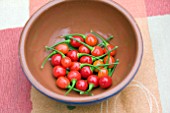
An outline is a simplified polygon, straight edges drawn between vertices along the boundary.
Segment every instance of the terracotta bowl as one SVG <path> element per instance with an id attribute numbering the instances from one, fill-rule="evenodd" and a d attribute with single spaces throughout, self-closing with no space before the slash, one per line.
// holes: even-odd
<path id="1" fill-rule="evenodd" d="M 128 85 L 128 84 L 134 77 L 140 65 L 142 57 L 143 50 L 143 46 L 142 39 L 139 29 L 136 23 L 130 14 L 126 10 L 116 3 L 112 1 L 108 0 L 88 0 L 84 1 L 78 0 L 71 1 L 61 0 L 54 0 L 39 9 L 29 20 L 25 26 L 21 35 L 19 49 L 19 55 L 21 64 L 26 76 L 33 86 L 39 91 L 45 95 L 57 101 L 65 103 L 71 105 L 81 105 L 99 102 L 113 96 L 119 92 Z M 88 96 L 80 95 L 73 91 L 68 95 L 64 97 L 65 90 L 62 90 L 56 87 L 55 83 L 55 79 L 52 75 L 52 67 L 49 62 L 46 64 L 44 69 L 39 69 L 42 62 L 47 55 L 48 54 L 44 47 L 46 45 L 51 45 L 61 40 L 59 36 L 70 33 L 88 33 L 92 29 L 98 32 L 103 33 L 105 38 L 110 34 L 114 35 L 114 39 L 110 42 L 114 45 L 118 45 L 119 47 L 117 53 L 116 58 L 120 59 L 120 63 L 117 67 L 113 75 L 113 84 L 110 88 L 106 89 L 96 88 L 92 92 L 95 96 Z"/>

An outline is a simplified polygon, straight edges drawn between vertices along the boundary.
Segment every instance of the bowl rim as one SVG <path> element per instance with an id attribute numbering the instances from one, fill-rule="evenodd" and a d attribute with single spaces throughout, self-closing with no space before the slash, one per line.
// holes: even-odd
<path id="1" fill-rule="evenodd" d="M 83 97 L 84 98 L 66 96 L 55 93 L 46 88 L 37 81 L 33 76 L 29 70 L 29 68 L 28 68 L 25 56 L 25 51 L 24 46 L 25 48 L 25 42 L 27 35 L 28 32 L 30 28 L 34 22 L 43 12 L 56 5 L 60 3 L 66 2 L 68 0 L 55 0 L 48 3 L 43 6 L 37 11 L 32 15 L 25 25 L 23 29 L 20 37 L 19 46 L 19 60 L 23 71 L 26 77 L 31 83 L 35 88 L 43 94 L 57 101 L 62 102 L 68 104 L 75 104 L 73 105 L 80 104 L 87 104 L 101 101 L 111 97 L 115 95 L 125 88 L 132 80 L 136 74 L 141 64 L 141 62 L 143 54 L 143 42 L 141 33 L 138 26 L 136 22 L 129 12 L 122 7 L 122 6 L 115 2 L 111 0 L 99 0 L 96 2 L 101 2 L 105 4 L 108 4 L 115 8 L 126 17 L 131 25 L 136 34 L 137 40 L 136 40 L 138 44 L 137 47 L 137 53 L 134 65 L 133 65 L 132 69 L 124 80 L 119 84 L 112 89 L 97 95 L 93 96 Z"/>

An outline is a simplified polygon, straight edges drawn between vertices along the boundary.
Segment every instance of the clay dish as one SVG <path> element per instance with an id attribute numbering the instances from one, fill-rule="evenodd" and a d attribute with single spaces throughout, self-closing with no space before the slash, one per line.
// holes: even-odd
<path id="1" fill-rule="evenodd" d="M 57 101 L 73 105 L 88 104 L 93 103 L 100 102 L 108 98 L 113 96 L 119 92 L 129 84 L 134 77 L 138 70 L 142 59 L 143 47 L 142 37 L 141 36 L 140 31 L 134 19 L 126 10 L 116 3 L 110 0 L 54 0 L 39 9 L 29 20 L 25 26 L 21 35 L 19 47 L 19 54 L 21 65 L 26 76 L 33 86 L 39 91 L 45 95 Z M 40 69 L 41 64 L 44 59 L 48 54 L 45 50 L 44 45 L 51 45 L 57 42 L 63 40 L 59 36 L 70 33 L 88 33 L 92 29 L 100 33 L 106 34 L 107 35 L 112 34 L 115 38 L 110 42 L 114 45 L 118 45 L 119 47 L 117 53 L 116 58 L 119 58 L 120 62 L 116 69 L 112 78 L 113 80 L 113 84 L 109 89 L 104 89 L 98 88 L 92 91 L 95 96 L 90 96 L 80 95 L 73 91 L 68 95 L 64 97 L 65 90 L 62 90 L 56 87 L 55 83 L 55 79 L 52 75 L 52 67 L 49 62 L 46 64 L 44 70 Z"/>

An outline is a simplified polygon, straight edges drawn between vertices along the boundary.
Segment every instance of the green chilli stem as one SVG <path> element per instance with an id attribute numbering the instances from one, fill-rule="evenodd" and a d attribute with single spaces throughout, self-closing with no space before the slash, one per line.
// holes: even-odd
<path id="1" fill-rule="evenodd" d="M 112 71 L 110 67 L 108 70 L 109 76 L 111 72 Z"/>
<path id="2" fill-rule="evenodd" d="M 78 50 L 78 49 L 74 47 L 69 43 L 67 44 L 69 48 L 69 50 Z"/>
<path id="3" fill-rule="evenodd" d="M 72 85 L 69 89 L 65 94 L 66 95 L 70 93 L 70 92 L 74 87 L 77 81 L 78 80 L 74 79 L 70 82 L 72 82 Z"/>
<path id="4" fill-rule="evenodd" d="M 83 42 L 71 37 L 70 39 L 76 40 L 78 42 L 82 44 L 88 48 L 91 50 L 89 51 L 91 51 L 95 48 Z"/>
<path id="5" fill-rule="evenodd" d="M 90 83 L 89 86 L 88 90 L 85 92 L 89 92 L 93 89 L 94 85 L 95 84 Z"/>
<path id="6" fill-rule="evenodd" d="M 107 42 L 114 38 L 112 35 L 110 36 L 106 39 Z"/>
<path id="7" fill-rule="evenodd" d="M 95 48 L 93 47 L 92 47 L 87 44 L 85 44 L 85 43 L 78 40 L 74 38 L 70 38 L 74 40 L 75 40 L 89 48 L 91 51 Z M 115 47 L 106 53 L 100 56 L 94 58 L 99 59 L 103 57 L 114 50 L 115 50 L 119 47 L 117 46 L 115 46 Z"/>
<path id="8" fill-rule="evenodd" d="M 110 53 L 108 53 L 108 58 L 106 62 L 106 64 L 109 64 L 110 57 Z M 109 67 L 107 66 L 103 67 L 106 69 Z M 108 47 L 107 49 L 106 45 L 104 45 L 107 50 L 108 52 Z"/>
<path id="9" fill-rule="evenodd" d="M 75 33 L 74 34 L 70 34 L 62 36 L 60 37 L 69 37 L 72 36 L 70 37 L 75 36 L 80 36 L 84 39 L 87 37 L 83 34 Z"/>
<path id="10" fill-rule="evenodd" d="M 99 60 L 101 58 L 96 58 L 95 56 L 84 53 L 78 53 L 78 58 L 79 58 L 83 56 L 89 56 L 94 57 L 94 58 Z"/>
<path id="11" fill-rule="evenodd" d="M 114 64 L 114 66 L 112 70 L 109 74 L 109 75 L 111 78 L 116 68 L 119 63 L 119 59 L 116 59 L 115 63 L 117 64 Z"/>
<path id="12" fill-rule="evenodd" d="M 94 67 L 92 68 L 97 68 L 99 70 L 101 69 L 98 67 L 104 66 L 108 66 L 116 64 L 118 64 L 116 61 L 115 63 L 109 64 L 100 64 L 95 66 L 90 64 L 84 63 L 85 64 L 80 64 L 80 68 L 81 68 L 85 66 Z"/>
<path id="13" fill-rule="evenodd" d="M 104 45 L 108 45 L 109 43 L 100 35 L 98 33 L 91 30 L 91 33 L 102 40 L 104 44 Z"/>
<path id="14" fill-rule="evenodd" d="M 85 66 L 93 67 L 92 70 L 95 70 L 93 68 L 101 69 L 97 67 L 99 66 L 95 66 L 90 64 L 80 64 L 80 68 L 84 67 Z"/>
<path id="15" fill-rule="evenodd" d="M 69 70 L 66 70 L 66 74 L 70 73 L 69 72 Z"/>
<path id="16" fill-rule="evenodd" d="M 63 53 L 51 47 L 46 46 L 44 47 L 50 50 L 52 50 L 60 54 L 61 54 L 62 58 L 66 57 Z"/>
<path id="17" fill-rule="evenodd" d="M 110 36 L 106 39 L 107 42 L 111 40 L 113 37 L 112 35 Z M 102 42 L 97 45 L 98 46 L 102 46 L 106 45 Z"/>
<path id="18" fill-rule="evenodd" d="M 79 92 L 83 92 L 82 91 L 76 88 L 73 88 L 72 90 Z M 71 88 L 70 84 L 67 88 L 69 88 L 70 89 Z"/>
<path id="19" fill-rule="evenodd" d="M 94 88 L 94 84 L 90 83 L 89 86 L 88 90 L 83 93 L 81 91 L 80 94 L 87 94 Z"/>
<path id="20" fill-rule="evenodd" d="M 41 66 L 41 70 L 42 68 L 43 70 L 44 66 L 50 57 L 57 53 L 58 52 L 54 51 L 48 55 L 43 62 Z"/>
<path id="21" fill-rule="evenodd" d="M 103 66 L 107 65 L 108 66 L 116 64 L 119 64 L 119 62 L 114 62 L 116 63 L 106 64 L 101 64 L 94 66 L 96 67 Z"/>
<path id="22" fill-rule="evenodd" d="M 93 96 L 93 94 L 89 92 L 87 93 L 86 91 L 86 93 L 83 91 L 82 90 L 79 94 L 81 95 L 86 94 L 90 96 Z"/>
<path id="23" fill-rule="evenodd" d="M 115 50 L 119 47 L 117 46 L 115 46 L 115 47 L 106 53 L 102 55 L 97 57 L 98 58 L 100 59 L 101 58 L 105 56 L 114 50 Z M 96 57 L 95 56 L 95 58 L 96 58 Z"/>
<path id="24" fill-rule="evenodd" d="M 53 48 L 58 45 L 64 43 L 68 43 L 66 44 L 70 43 L 70 40 L 69 39 L 61 42 L 59 42 L 49 47 L 52 48 Z M 47 48 L 46 48 L 47 50 L 49 49 Z"/>

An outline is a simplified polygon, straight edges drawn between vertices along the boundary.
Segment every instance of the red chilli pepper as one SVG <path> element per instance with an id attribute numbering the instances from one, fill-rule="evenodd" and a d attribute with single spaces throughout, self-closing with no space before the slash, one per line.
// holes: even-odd
<path id="1" fill-rule="evenodd" d="M 109 60 L 108 63 L 109 64 L 115 63 L 115 58 L 111 56 L 110 55 L 110 59 L 107 55 L 105 58 L 104 56 L 104 63 L 108 62 L 106 61 Z M 113 68 L 114 65 L 110 65 L 109 68 Z"/>
<path id="2" fill-rule="evenodd" d="M 55 49 L 63 53 L 64 54 L 68 53 L 69 49 L 68 45 L 66 44 L 60 44 L 56 46 Z"/>
<path id="3" fill-rule="evenodd" d="M 105 89 L 110 87 L 112 84 L 112 78 L 109 76 L 104 76 L 99 79 L 99 83 L 100 87 Z"/>
<path id="4" fill-rule="evenodd" d="M 70 70 L 74 71 L 72 70 L 77 71 L 78 71 L 82 68 L 80 68 L 80 63 L 78 62 L 72 62 L 71 67 L 70 65 Z"/>
<path id="5" fill-rule="evenodd" d="M 74 40 L 75 40 L 80 43 L 87 47 L 89 49 L 90 49 L 92 55 L 95 56 L 100 56 L 104 54 L 104 53 L 103 49 L 99 46 L 95 46 L 93 47 L 85 43 L 73 38 L 70 38 Z"/>
<path id="6" fill-rule="evenodd" d="M 70 82 L 68 78 L 62 76 L 60 77 L 56 80 L 56 84 L 59 88 L 63 89 L 67 89 L 70 84 Z"/>
<path id="7" fill-rule="evenodd" d="M 95 69 L 89 66 L 84 66 L 83 69 L 82 67 L 80 71 L 82 78 L 87 79 L 89 76 L 93 74 L 93 70 Z"/>
<path id="8" fill-rule="evenodd" d="M 70 67 L 72 62 L 70 58 L 65 56 L 63 53 L 57 50 L 50 47 L 46 46 L 47 49 L 52 50 L 54 51 L 52 52 L 59 53 L 62 57 L 61 62 L 62 66 L 66 68 Z M 45 65 L 44 61 L 42 67 L 44 67 L 44 63 Z M 49 56 L 46 57 L 49 58 Z M 46 63 L 46 60 L 45 61 Z"/>
<path id="9" fill-rule="evenodd" d="M 78 50 L 80 53 L 84 53 L 89 54 L 90 52 L 90 50 L 86 47 L 87 46 L 81 45 Z"/>
<path id="10" fill-rule="evenodd" d="M 97 38 L 93 35 L 92 34 L 88 34 L 86 37 L 85 41 L 88 45 L 92 46 L 96 46 L 98 42 Z"/>
<path id="11" fill-rule="evenodd" d="M 61 63 L 62 56 L 60 54 L 56 54 L 52 56 L 51 59 L 51 64 L 54 66 L 60 65 Z"/>
<path id="12" fill-rule="evenodd" d="M 87 91 L 83 93 L 84 92 L 80 92 L 80 94 L 86 94 L 87 93 L 88 94 L 93 88 L 98 86 L 99 84 L 99 80 L 98 76 L 94 75 L 90 75 L 87 79 L 87 81 L 89 85 L 89 87 Z"/>
<path id="13" fill-rule="evenodd" d="M 58 87 L 62 89 L 66 89 L 71 88 L 69 79 L 66 77 L 60 76 L 62 77 L 59 77 L 56 81 L 57 88 Z M 74 88 L 73 89 L 73 90 L 78 92 L 81 93 L 79 92 L 83 93 L 84 92 L 78 89 Z"/>
<path id="14" fill-rule="evenodd" d="M 78 42 L 72 39 L 71 40 L 70 44 L 74 47 L 81 47 L 79 46 L 83 45 Z M 84 42 L 84 39 L 80 36 L 71 36 L 74 38 L 80 41 Z"/>
<path id="15" fill-rule="evenodd" d="M 97 33 L 93 31 L 91 31 L 91 33 L 102 40 L 105 47 L 104 49 L 104 53 L 106 53 L 110 50 L 113 50 L 112 51 L 110 54 L 112 56 L 114 56 L 116 53 L 116 49 L 114 50 L 111 49 L 115 48 L 113 47 L 116 47 L 110 44 L 101 36 Z M 106 50 L 106 48 L 107 48 L 107 49 Z"/>
<path id="16" fill-rule="evenodd" d="M 82 91 L 86 91 L 88 87 L 88 84 L 86 80 L 78 80 L 76 84 L 76 88 Z"/>
<path id="17" fill-rule="evenodd" d="M 70 92 L 74 87 L 78 79 L 79 81 L 81 78 L 81 74 L 77 71 L 70 71 L 67 76 L 68 78 L 72 83 L 71 87 L 69 89 L 65 94 L 66 95 L 70 93 Z"/>
<path id="18" fill-rule="evenodd" d="M 75 50 L 71 50 L 67 53 L 67 57 L 68 57 L 73 61 L 78 61 L 79 58 L 83 56 L 87 56 L 91 57 L 91 58 L 93 61 L 100 58 L 101 57 L 97 57 L 84 53 L 77 53 L 79 52 Z M 104 56 L 106 55 L 105 53 Z"/>
<path id="19" fill-rule="evenodd" d="M 53 73 L 54 77 L 59 78 L 57 77 L 64 76 L 66 75 L 66 69 L 61 66 L 55 66 L 53 69 Z"/>
<path id="20" fill-rule="evenodd" d="M 65 37 L 65 40 L 60 42 L 56 43 L 49 48 L 53 48 L 60 44 L 61 44 L 65 43 L 69 45 L 70 44 L 72 44 L 73 48 L 74 46 L 78 47 L 77 46 L 79 47 L 81 44 L 72 40 L 70 40 L 70 37 L 72 37 L 78 40 L 84 41 L 84 40 L 86 36 L 82 34 L 68 34 L 70 35 L 62 36 L 60 37 Z M 47 48 L 46 48 L 47 50 L 49 49 Z"/>

